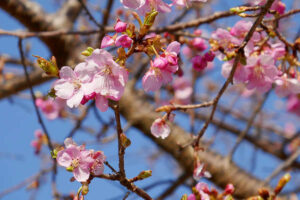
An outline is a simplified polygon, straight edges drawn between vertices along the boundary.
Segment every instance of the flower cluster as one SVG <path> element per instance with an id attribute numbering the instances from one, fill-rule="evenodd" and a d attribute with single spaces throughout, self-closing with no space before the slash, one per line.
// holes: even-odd
<path id="1" fill-rule="evenodd" d="M 85 62 L 80 63 L 76 66 L 74 70 L 71 67 L 67 66 L 62 67 L 59 73 L 60 79 L 54 83 L 54 88 L 56 92 L 56 96 L 62 99 L 65 99 L 68 106 L 72 108 L 77 107 L 81 104 L 84 104 L 91 99 L 95 99 L 96 105 L 100 110 L 104 112 L 108 109 L 108 99 L 118 101 L 123 94 L 125 85 L 128 79 L 128 73 L 126 69 L 115 62 L 111 54 L 105 50 L 101 49 L 95 49 L 90 56 L 86 58 Z"/>
<path id="2" fill-rule="evenodd" d="M 188 200 L 196 200 L 200 199 L 201 200 L 220 199 L 232 199 L 232 196 L 231 196 L 234 192 L 235 189 L 233 185 L 231 184 L 226 185 L 226 187 L 223 193 L 219 194 L 217 190 L 213 188 L 210 190 L 207 184 L 203 182 L 199 182 L 193 189 L 193 194 L 190 194 L 187 199 Z"/>
<path id="3" fill-rule="evenodd" d="M 75 143 L 73 141 L 71 138 L 67 138 L 64 142 L 66 148 L 58 152 L 56 158 L 57 162 L 59 165 L 64 167 L 69 171 L 73 172 L 74 178 L 79 182 L 86 182 L 89 178 L 91 174 L 96 176 L 102 174 L 104 170 L 104 165 L 105 157 L 103 153 L 104 152 L 98 151 L 94 152 L 94 150 L 86 150 L 84 145 L 79 146 Z"/>
<path id="4" fill-rule="evenodd" d="M 150 69 L 147 71 L 142 80 L 143 87 L 145 91 L 155 91 L 159 89 L 163 84 L 170 83 L 172 80 L 172 74 L 176 72 L 178 69 L 178 59 L 177 55 L 179 54 L 180 48 L 180 43 L 176 41 L 170 43 L 165 51 L 160 55 L 157 54 L 156 58 L 151 63 Z"/>
<path id="5" fill-rule="evenodd" d="M 122 34 L 118 36 L 118 33 L 121 33 L 126 32 L 127 27 L 127 23 L 124 22 L 119 19 L 118 18 L 117 22 L 114 27 L 116 34 L 113 36 L 106 35 L 103 39 L 101 43 L 101 48 L 104 48 L 115 45 L 116 47 L 120 46 L 124 48 L 130 48 L 131 44 L 132 46 L 133 40 L 126 34 Z"/>
<path id="6" fill-rule="evenodd" d="M 292 94 L 296 94 L 300 92 L 300 82 L 289 72 L 282 70 L 276 66 L 278 60 L 285 59 L 286 53 L 285 46 L 282 42 L 267 41 L 263 42 L 266 34 L 267 33 L 255 31 L 251 39 L 245 48 L 245 55 L 246 57 L 243 62 L 239 63 L 237 67 L 233 78 L 235 83 L 244 83 L 249 90 L 254 89 L 262 93 L 269 91 L 274 83 L 276 86 L 276 93 L 281 97 L 287 96 Z M 221 60 L 227 60 L 222 67 L 222 75 L 227 78 L 231 72 L 237 47 L 241 45 L 246 35 L 252 26 L 252 22 L 241 20 L 234 25 L 229 31 L 224 29 L 218 29 L 212 34 L 212 38 L 210 41 L 213 49 Z"/>

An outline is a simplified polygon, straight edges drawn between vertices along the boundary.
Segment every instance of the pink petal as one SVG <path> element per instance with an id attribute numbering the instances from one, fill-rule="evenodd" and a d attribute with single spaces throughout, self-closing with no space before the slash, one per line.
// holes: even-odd
<path id="1" fill-rule="evenodd" d="M 108 100 L 103 96 L 98 94 L 96 97 L 95 102 L 97 107 L 100 111 L 105 112 L 108 108 Z"/>

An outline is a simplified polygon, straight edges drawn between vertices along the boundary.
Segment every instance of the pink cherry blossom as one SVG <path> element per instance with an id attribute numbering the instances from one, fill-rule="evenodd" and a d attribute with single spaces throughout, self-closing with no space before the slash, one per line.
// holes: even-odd
<path id="1" fill-rule="evenodd" d="M 204 70 L 207 66 L 207 62 L 204 58 L 204 57 L 200 55 L 196 55 L 198 56 L 193 57 L 191 61 L 193 65 L 193 67 L 196 71 L 200 71 Z"/>
<path id="2" fill-rule="evenodd" d="M 115 45 L 117 46 L 121 46 L 125 48 L 130 48 L 131 45 L 133 41 L 128 35 L 123 34 L 123 35 L 118 36 L 115 41 Z"/>
<path id="3" fill-rule="evenodd" d="M 188 6 L 190 3 L 195 2 L 207 2 L 207 0 L 173 0 L 173 3 L 178 6 L 185 7 L 183 6 Z"/>
<path id="4" fill-rule="evenodd" d="M 116 25 L 115 23 L 114 29 L 117 33 L 124 32 L 126 31 L 127 23 L 124 22 L 119 19 L 118 18 Z"/>
<path id="5" fill-rule="evenodd" d="M 208 48 L 207 47 L 205 40 L 199 37 L 194 38 L 191 42 L 192 46 L 199 51 L 203 51 Z"/>
<path id="6" fill-rule="evenodd" d="M 56 92 L 56 96 L 62 99 L 65 99 L 67 104 L 70 108 L 77 107 L 78 107 L 82 99 L 85 95 L 88 95 L 95 91 L 92 83 L 93 79 L 93 75 L 96 73 L 96 69 L 93 65 L 89 65 L 85 62 L 78 64 L 73 71 L 70 67 L 66 66 L 62 67 L 59 74 L 61 78 L 54 83 L 54 88 Z"/>
<path id="7" fill-rule="evenodd" d="M 144 15 L 145 13 L 150 11 L 153 9 L 158 10 L 156 11 L 164 13 L 166 12 L 170 12 L 171 10 L 171 5 L 170 5 L 166 3 L 162 0 L 121 0 L 121 2 L 125 7 L 138 10 L 138 12 L 139 12 Z"/>
<path id="8" fill-rule="evenodd" d="M 143 77 L 142 82 L 143 87 L 146 92 L 150 91 L 154 91 L 159 90 L 163 83 L 163 76 L 160 69 L 159 68 L 151 67 L 150 68 Z"/>
<path id="9" fill-rule="evenodd" d="M 248 21 L 241 20 L 239 21 L 231 28 L 230 33 L 232 35 L 240 39 L 244 39 L 244 38 L 251 28 L 253 24 L 252 22 Z M 257 35 L 253 35 L 253 37 L 257 37 Z M 255 34 L 258 34 L 256 31 Z"/>
<path id="10" fill-rule="evenodd" d="M 154 137 L 159 138 L 159 137 L 163 139 L 164 139 L 169 136 L 170 132 L 170 128 L 167 124 L 165 120 L 161 118 L 157 118 L 159 119 L 156 119 L 153 123 L 151 127 L 151 132 Z"/>
<path id="11" fill-rule="evenodd" d="M 190 103 L 192 94 L 193 92 L 193 88 L 191 82 L 185 77 L 180 77 L 175 80 L 173 84 L 174 91 L 174 95 L 175 101 L 179 101 L 177 102 L 181 104 L 186 104 Z"/>
<path id="12" fill-rule="evenodd" d="M 285 11 L 285 7 L 286 7 L 284 3 L 283 3 L 279 0 L 275 0 L 273 4 L 272 5 L 271 10 L 275 10 L 276 11 L 280 14 L 283 14 Z M 257 5 L 261 6 L 266 4 L 267 0 L 249 0 L 248 2 L 252 5 Z"/>
<path id="13" fill-rule="evenodd" d="M 106 111 L 108 107 L 107 99 L 111 99 L 117 101 L 120 99 L 123 94 L 125 85 L 128 79 L 128 73 L 126 69 L 122 67 L 114 61 L 111 54 L 105 50 L 101 49 L 95 49 L 91 55 L 86 60 L 89 66 L 92 66 L 96 68 L 96 73 L 95 71 L 93 82 L 96 101 L 97 107 L 102 111 Z"/>
<path id="14" fill-rule="evenodd" d="M 201 196 L 201 200 L 210 200 L 209 193 L 209 189 L 207 184 L 202 182 L 201 182 L 199 183 L 195 186 L 195 187 L 200 194 Z M 194 194 L 190 194 L 188 197 L 188 200 L 197 200 L 196 196 Z"/>
<path id="15" fill-rule="evenodd" d="M 291 94 L 296 94 L 300 93 L 300 84 L 299 80 L 298 80 L 294 78 L 288 78 L 286 73 L 279 77 L 275 80 L 276 87 L 275 90 L 276 94 L 280 97 L 285 97 Z"/>
<path id="16" fill-rule="evenodd" d="M 31 142 L 31 146 L 34 148 L 35 152 L 35 154 L 39 154 L 40 153 L 43 142 L 43 135 L 44 135 L 42 131 L 42 130 L 39 129 L 34 132 L 35 138 L 36 139 Z"/>
<path id="17" fill-rule="evenodd" d="M 287 101 L 287 109 L 288 111 L 297 115 L 300 116 L 300 100 L 297 95 L 293 95 L 289 96 L 289 97 Z"/>
<path id="18" fill-rule="evenodd" d="M 234 184 L 227 184 L 224 191 L 225 194 L 233 194 L 233 193 L 235 189 L 236 188 L 232 185 Z"/>
<path id="19" fill-rule="evenodd" d="M 274 64 L 274 60 L 271 56 L 262 54 L 263 55 L 261 55 L 257 57 L 253 56 L 247 59 L 247 65 L 245 66 L 249 71 L 247 86 L 248 89 L 252 89 L 256 88 L 258 92 L 262 92 L 262 93 L 267 91 L 271 88 L 272 84 L 275 80 L 278 74 L 278 70 Z"/>
<path id="20" fill-rule="evenodd" d="M 169 44 L 167 48 L 162 55 L 162 57 L 165 57 L 169 63 L 168 68 L 167 70 L 173 73 L 177 71 L 178 69 L 178 55 L 180 51 L 180 46 L 181 46 L 179 42 L 175 41 Z"/>
<path id="21" fill-rule="evenodd" d="M 45 99 L 39 98 L 37 98 L 35 102 L 38 108 L 39 107 L 43 113 L 49 120 L 53 120 L 59 117 L 61 110 L 64 108 L 65 104 L 65 100 L 62 99 L 58 97 L 54 99 L 52 98 Z"/>
<path id="22" fill-rule="evenodd" d="M 243 83 L 247 82 L 249 74 L 250 74 L 250 70 L 243 65 L 239 63 L 236 70 L 233 78 L 235 83 Z M 222 66 L 222 75 L 226 78 L 228 78 L 231 72 L 233 64 L 233 61 L 228 61 L 230 62 L 225 62 Z"/>
<path id="23" fill-rule="evenodd" d="M 92 157 L 94 160 L 94 162 L 92 166 L 91 167 L 91 172 L 92 174 L 98 176 L 96 175 L 100 175 L 103 174 L 104 168 L 104 162 L 106 158 L 103 152 L 102 151 L 98 151 L 94 153 L 93 153 Z"/>
<path id="24" fill-rule="evenodd" d="M 85 150 L 75 145 L 68 145 L 66 149 L 59 151 L 57 155 L 57 163 L 61 166 L 65 167 L 73 172 L 74 178 L 79 182 L 83 182 L 87 181 L 90 175 L 90 169 L 94 162 L 94 160 L 91 156 L 91 151 L 87 150 Z"/>

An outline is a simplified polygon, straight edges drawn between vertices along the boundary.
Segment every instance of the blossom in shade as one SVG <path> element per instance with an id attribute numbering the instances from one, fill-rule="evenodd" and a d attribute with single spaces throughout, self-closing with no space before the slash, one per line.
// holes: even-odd
<path id="1" fill-rule="evenodd" d="M 207 47 L 205 40 L 199 37 L 194 38 L 191 42 L 192 46 L 197 50 L 199 51 L 203 51 L 208 48 Z"/>
<path id="2" fill-rule="evenodd" d="M 292 78 L 288 78 L 286 73 L 279 77 L 275 80 L 276 87 L 275 90 L 276 94 L 280 97 L 285 97 L 291 94 L 296 94 L 300 93 L 300 83 L 298 79 Z"/>
<path id="3" fill-rule="evenodd" d="M 150 68 L 143 77 L 142 79 L 142 83 L 143 87 L 146 92 L 150 91 L 154 91 L 159 90 L 163 83 L 163 75 L 160 69 L 159 68 L 151 67 Z"/>
<path id="4" fill-rule="evenodd" d="M 156 119 L 153 123 L 151 127 L 151 131 L 152 135 L 156 137 L 157 138 L 161 137 L 160 138 L 164 139 L 169 136 L 170 132 L 170 128 L 164 119 L 160 118 Z"/>
<path id="5" fill-rule="evenodd" d="M 114 27 L 114 30 L 119 33 L 121 32 L 125 32 L 127 27 L 127 23 L 124 22 L 119 19 L 118 18 L 117 22 Z"/>
<path id="6" fill-rule="evenodd" d="M 173 3 L 178 6 L 182 7 L 187 6 L 191 3 L 194 2 L 203 2 L 203 3 L 208 1 L 206 0 L 173 0 Z"/>
<path id="7" fill-rule="evenodd" d="M 89 66 L 93 66 L 96 70 L 93 81 L 95 95 L 96 105 L 101 111 L 106 111 L 108 107 L 108 99 L 111 99 L 117 101 L 120 99 L 123 94 L 126 83 L 128 79 L 128 73 L 126 69 L 122 67 L 114 61 L 111 54 L 105 50 L 101 49 L 95 49 L 91 55 L 86 60 Z"/>
<path id="8" fill-rule="evenodd" d="M 41 110 L 48 120 L 53 120 L 59 117 L 61 110 L 64 108 L 65 104 L 65 100 L 62 99 L 58 97 L 54 99 L 52 98 L 45 99 L 41 98 L 37 98 L 35 102 L 35 103 Z"/>
<path id="9" fill-rule="evenodd" d="M 300 100 L 297 95 L 293 95 L 289 96 L 289 97 L 287 101 L 287 105 L 286 103 L 287 109 L 288 111 L 297 115 L 300 116 Z"/>
<path id="10" fill-rule="evenodd" d="M 285 12 L 285 8 L 286 8 L 285 4 L 280 1 L 282 0 L 275 0 L 270 9 L 273 10 L 277 11 L 279 14 L 283 14 Z M 251 4 L 249 5 L 253 5 L 257 6 L 257 5 L 261 6 L 266 4 L 267 0 L 249 0 L 247 1 Z"/>
<path id="11" fill-rule="evenodd" d="M 272 84 L 275 80 L 277 78 L 278 72 L 277 68 L 274 64 L 274 60 L 271 56 L 262 54 L 262 55 L 255 57 L 256 56 L 251 56 L 251 57 L 247 59 L 247 65 L 245 66 L 249 71 L 247 86 L 248 89 L 252 89 L 256 88 L 258 92 L 262 92 L 262 93 L 267 91 L 271 88 Z"/>
<path id="12" fill-rule="evenodd" d="M 90 65 L 89 65 L 85 62 L 78 64 L 73 71 L 71 67 L 65 66 L 61 68 L 59 75 L 60 75 L 60 79 L 58 80 L 54 83 L 54 88 L 56 92 L 56 96 L 62 99 L 65 99 L 67 104 L 70 108 L 77 107 L 78 107 L 80 103 L 85 95 L 88 95 L 95 91 L 92 83 L 94 74 L 96 73 L 96 70 L 94 66 Z"/>
<path id="13" fill-rule="evenodd" d="M 243 65 L 239 63 L 234 74 L 234 75 L 233 79 L 235 83 L 246 83 L 248 79 L 249 73 L 250 75 L 250 70 Z M 222 75 L 226 78 L 228 78 L 231 72 L 233 64 L 233 62 L 232 60 L 228 62 L 225 62 L 222 66 L 222 72 L 221 70 Z"/>
<path id="14" fill-rule="evenodd" d="M 184 77 L 180 77 L 175 80 L 173 84 L 174 91 L 174 95 L 175 101 L 179 101 L 177 102 L 181 104 L 186 104 L 190 103 L 192 94 L 193 92 L 193 88 L 191 83 L 188 79 Z"/>
<path id="15" fill-rule="evenodd" d="M 153 9 L 158 10 L 156 11 L 164 13 L 172 11 L 171 10 L 171 5 L 170 5 L 166 3 L 162 0 L 121 0 L 121 2 L 125 7 L 138 10 L 141 14 L 146 14 L 144 13 L 149 12 Z"/>

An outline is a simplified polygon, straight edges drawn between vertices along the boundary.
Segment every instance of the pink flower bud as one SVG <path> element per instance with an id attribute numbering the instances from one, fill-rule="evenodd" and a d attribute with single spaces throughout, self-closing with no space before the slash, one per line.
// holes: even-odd
<path id="1" fill-rule="evenodd" d="M 202 34 L 202 30 L 198 29 L 194 31 L 194 35 L 200 36 Z"/>
<path id="2" fill-rule="evenodd" d="M 118 36 L 116 39 L 115 44 L 117 46 L 121 46 L 125 48 L 129 48 L 131 45 L 133 41 L 128 35 L 120 35 L 122 36 Z"/>
<path id="3" fill-rule="evenodd" d="M 212 52 L 210 51 L 206 53 L 205 52 L 204 59 L 208 62 L 212 62 L 214 60 L 215 56 L 216 55 Z"/>
<path id="4" fill-rule="evenodd" d="M 196 71 L 200 71 L 204 70 L 207 66 L 207 61 L 204 59 L 205 58 L 199 55 L 198 55 L 193 58 L 192 59 L 193 67 Z"/>
<path id="5" fill-rule="evenodd" d="M 231 184 L 227 184 L 225 189 L 224 192 L 226 194 L 233 194 L 233 193 L 235 189 L 233 185 Z"/>
<path id="6" fill-rule="evenodd" d="M 119 33 L 121 32 L 125 32 L 126 31 L 127 23 L 123 22 L 119 19 L 118 18 L 117 22 L 114 27 L 115 31 Z"/>
<path id="7" fill-rule="evenodd" d="M 153 122 L 153 123 L 151 127 L 151 131 L 152 135 L 153 135 L 158 138 L 158 137 L 162 137 L 160 138 L 165 139 L 170 133 L 170 128 L 167 124 L 164 119 L 160 118 L 159 118 L 157 119 Z"/>
<path id="8" fill-rule="evenodd" d="M 207 47 L 207 46 L 204 39 L 197 37 L 196 39 L 195 37 L 192 41 L 192 46 L 198 50 L 199 51 L 204 51 Z"/>
<path id="9" fill-rule="evenodd" d="M 112 37 L 107 35 L 108 36 L 105 36 L 102 40 L 101 44 L 101 48 L 104 48 L 114 45 L 114 41 Z"/>

